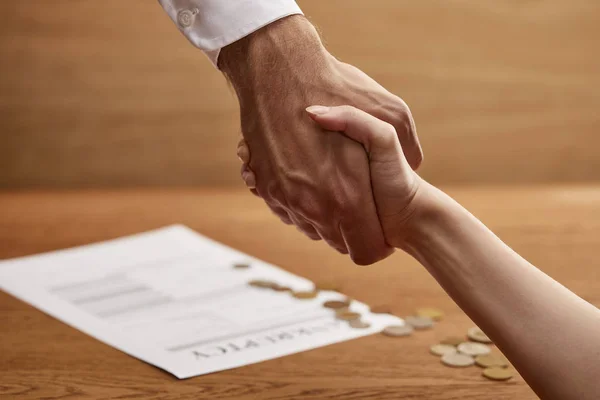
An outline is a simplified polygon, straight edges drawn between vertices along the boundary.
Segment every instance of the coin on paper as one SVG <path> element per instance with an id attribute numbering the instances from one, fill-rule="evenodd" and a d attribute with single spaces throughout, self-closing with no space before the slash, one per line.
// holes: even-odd
<path id="1" fill-rule="evenodd" d="M 504 381 L 509 379 L 513 377 L 513 372 L 510 368 L 494 367 L 490 367 L 492 368 L 487 368 L 483 370 L 482 375 L 487 378 L 491 380 Z"/>
<path id="2" fill-rule="evenodd" d="M 427 317 L 432 319 L 433 320 L 438 321 L 442 319 L 444 315 L 443 312 L 437 309 L 433 308 L 420 308 L 415 311 L 415 315 L 419 317 Z"/>
<path id="3" fill-rule="evenodd" d="M 449 353 L 442 356 L 441 361 L 445 365 L 453 367 L 466 367 L 471 366 L 475 363 L 473 357 L 463 354 L 455 352 L 456 353 Z"/>
<path id="4" fill-rule="evenodd" d="M 355 320 L 356 319 L 360 319 L 361 315 L 360 313 L 349 311 L 343 311 L 341 312 L 337 312 L 336 314 L 336 318 L 347 321 Z"/>
<path id="5" fill-rule="evenodd" d="M 330 300 L 323 303 L 323 307 L 333 309 L 338 309 L 345 308 L 349 306 L 349 302 L 345 301 L 334 300 Z"/>
<path id="6" fill-rule="evenodd" d="M 318 293 L 317 291 L 299 291 L 295 292 L 292 292 L 292 294 L 295 298 L 304 300 L 305 299 L 312 299 L 316 297 Z"/>
<path id="7" fill-rule="evenodd" d="M 477 365 L 484 368 L 497 367 L 508 367 L 508 362 L 504 357 L 500 357 L 492 354 L 488 354 L 484 355 L 479 355 L 475 357 L 475 361 Z"/>
<path id="8" fill-rule="evenodd" d="M 369 308 L 371 313 L 380 314 L 393 314 L 393 313 L 390 306 L 388 305 L 377 305 Z"/>
<path id="9" fill-rule="evenodd" d="M 486 343 L 488 344 L 492 343 L 491 339 L 478 327 L 476 326 L 471 328 L 467 331 L 467 335 L 470 340 L 482 343 Z"/>
<path id="10" fill-rule="evenodd" d="M 487 345 L 479 343 L 469 342 L 463 342 L 457 346 L 458 351 L 463 354 L 471 356 L 485 355 L 490 353 L 491 349 Z"/>
<path id="11" fill-rule="evenodd" d="M 251 281 L 247 283 L 251 286 L 259 288 L 272 288 L 277 285 L 277 284 L 271 281 L 265 280 L 251 280 Z"/>
<path id="12" fill-rule="evenodd" d="M 250 264 L 248 263 L 236 263 L 233 265 L 234 269 L 243 270 L 241 269 L 246 269 L 250 268 Z"/>
<path id="13" fill-rule="evenodd" d="M 443 355 L 456 353 L 457 351 L 456 347 L 450 345 L 440 344 L 435 344 L 430 347 L 430 352 L 435 355 L 439 356 L 443 356 Z"/>
<path id="14" fill-rule="evenodd" d="M 446 338 L 440 342 L 442 344 L 454 346 L 456 347 L 457 346 L 461 343 L 465 341 L 465 338 L 459 337 L 448 337 Z"/>
<path id="15" fill-rule="evenodd" d="M 291 293 L 292 289 L 289 287 L 277 284 L 273 286 L 272 289 L 279 292 L 285 292 L 290 291 Z"/>
<path id="16" fill-rule="evenodd" d="M 412 326 L 408 325 L 390 325 L 385 328 L 382 332 L 384 335 L 392 337 L 402 337 L 411 335 L 413 333 L 413 329 Z"/>
<path id="17" fill-rule="evenodd" d="M 355 319 L 350 321 L 349 322 L 350 327 L 358 329 L 365 329 L 370 327 L 371 325 L 368 323 L 359 319 Z"/>
<path id="18" fill-rule="evenodd" d="M 405 322 L 413 327 L 414 329 L 419 330 L 429 329 L 433 327 L 434 323 L 432 319 L 428 317 L 409 316 L 405 318 Z"/>

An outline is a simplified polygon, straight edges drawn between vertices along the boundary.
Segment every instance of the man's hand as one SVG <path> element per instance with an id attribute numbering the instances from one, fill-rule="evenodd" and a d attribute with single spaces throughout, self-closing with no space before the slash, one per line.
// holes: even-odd
<path id="1" fill-rule="evenodd" d="M 303 110 L 311 104 L 337 105 L 350 104 L 390 124 L 395 128 L 410 166 L 416 169 L 422 160 L 422 154 L 411 115 L 407 106 L 400 98 L 390 93 L 358 69 L 338 61 L 325 50 L 313 26 L 301 16 L 292 16 L 276 22 L 223 49 L 218 64 L 233 84 L 239 99 L 243 134 L 252 154 L 249 165 L 255 175 L 256 192 L 284 222 L 294 224 L 309 237 L 315 240 L 322 239 L 342 253 L 349 253 L 355 263 L 364 265 L 373 263 L 388 256 L 393 250 L 386 244 L 376 210 L 370 183 L 367 155 L 361 145 L 339 133 L 323 134 L 323 130 Z"/>

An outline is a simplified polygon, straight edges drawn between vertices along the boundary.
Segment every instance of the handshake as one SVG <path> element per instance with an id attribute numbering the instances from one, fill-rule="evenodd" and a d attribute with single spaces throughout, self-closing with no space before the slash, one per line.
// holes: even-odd
<path id="1" fill-rule="evenodd" d="M 335 58 L 325 49 L 314 27 L 302 16 L 293 16 L 278 21 L 222 49 L 219 59 L 219 66 L 235 89 L 239 102 L 244 140 L 237 151 L 243 162 L 242 177 L 255 195 L 262 198 L 274 213 L 286 224 L 293 224 L 312 240 L 323 240 L 343 254 L 349 254 L 355 263 L 365 265 L 374 263 L 390 255 L 401 236 L 400 226 L 392 228 L 392 224 L 409 221 L 420 186 L 420 179 L 411 171 L 421 164 L 422 154 L 411 113 L 403 100 L 388 91 L 360 70 Z M 306 106 L 322 104 L 332 108 L 313 107 L 304 112 Z"/>
<path id="2" fill-rule="evenodd" d="M 333 248 L 345 254 L 350 252 L 355 262 L 365 264 L 377 261 L 381 256 L 390 254 L 387 248 L 402 248 L 405 244 L 403 240 L 410 231 L 413 216 L 425 208 L 423 192 L 428 188 L 413 170 L 405 157 L 395 129 L 392 125 L 350 105 L 331 107 L 315 105 L 306 108 L 306 118 L 310 117 L 322 131 L 322 135 L 343 135 L 362 145 L 366 151 L 368 162 L 367 166 L 360 165 L 360 157 L 354 167 L 356 172 L 368 168 L 371 190 L 376 208 L 376 216 L 368 215 L 369 208 L 356 209 L 358 222 L 374 216 L 375 231 L 378 223 L 382 230 L 384 242 L 379 242 L 380 236 L 371 237 L 365 236 L 362 243 L 358 243 L 358 251 L 365 252 L 357 254 L 352 241 L 346 240 L 348 231 L 355 233 L 350 238 L 360 241 L 360 226 L 351 226 L 355 218 L 350 214 L 346 220 L 331 219 L 332 226 L 323 228 L 328 221 L 310 220 L 306 219 L 296 226 L 313 240 L 325 239 Z M 247 186 L 256 193 L 256 183 L 260 181 L 249 165 L 253 159 L 246 143 L 242 138 L 238 146 L 238 156 L 243 163 L 242 176 Z M 283 208 L 278 208 L 277 213 L 285 223 L 292 224 L 298 219 L 290 216 L 289 211 Z M 326 235 L 321 232 L 334 232 L 334 235 Z M 351 193 L 353 188 L 348 186 L 347 190 Z M 368 245 L 374 246 L 371 252 Z M 334 209 L 330 216 L 336 215 Z M 313 203 L 319 200 L 313 198 Z M 355 190 L 362 189 L 356 186 Z"/>

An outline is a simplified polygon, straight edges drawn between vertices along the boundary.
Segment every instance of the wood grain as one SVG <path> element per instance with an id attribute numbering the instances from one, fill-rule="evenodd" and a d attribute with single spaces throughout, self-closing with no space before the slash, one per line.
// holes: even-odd
<path id="1" fill-rule="evenodd" d="M 175 223 L 183 223 L 208 236 L 312 280 L 332 280 L 340 282 L 346 294 L 372 305 L 389 303 L 398 315 L 407 315 L 420 306 L 440 307 L 448 316 L 433 330 L 416 334 L 409 338 L 395 339 L 375 335 L 241 368 L 180 381 L 170 375 L 99 342 L 4 293 L 0 293 L 0 395 L 12 399 L 120 398 L 125 399 L 309 399 L 427 399 L 442 400 L 494 398 L 499 399 L 534 399 L 535 395 L 520 378 L 504 383 L 490 382 L 481 377 L 478 368 L 453 369 L 442 366 L 437 358 L 428 353 L 428 346 L 447 336 L 463 334 L 472 324 L 416 261 L 400 253 L 374 266 L 362 268 L 355 266 L 320 242 L 312 242 L 271 215 L 261 202 L 242 190 L 148 190 L 47 192 L 41 191 L 0 193 L 0 258 L 20 256 L 99 241 Z M 553 187 L 452 189 L 448 191 L 527 259 L 592 303 L 600 306 L 600 282 L 596 257 L 600 234 L 600 187 L 564 186 Z"/>
<path id="2" fill-rule="evenodd" d="M 597 49 L 600 32 L 600 4 L 597 0 L 493 1 L 450 0 L 446 1 L 351 0 L 301 1 L 300 5 L 319 28 L 331 52 L 361 68 L 408 102 L 414 113 L 427 158 L 421 173 L 434 183 L 588 182 L 600 179 L 599 135 L 600 117 L 600 54 Z M 83 187 L 145 185 L 240 185 L 234 147 L 240 130 L 236 101 L 221 75 L 183 38 L 155 1 L 123 0 L 28 0 L 0 1 L 0 187 Z"/>

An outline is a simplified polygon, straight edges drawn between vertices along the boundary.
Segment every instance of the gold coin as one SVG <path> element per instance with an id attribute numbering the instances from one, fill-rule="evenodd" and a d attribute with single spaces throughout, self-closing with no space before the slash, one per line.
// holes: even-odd
<path id="1" fill-rule="evenodd" d="M 365 329 L 370 327 L 371 325 L 368 323 L 359 319 L 356 319 L 349 321 L 349 325 L 353 328 L 360 329 Z"/>
<path id="2" fill-rule="evenodd" d="M 427 317 L 432 319 L 433 320 L 438 321 L 442 319 L 444 315 L 443 312 L 437 309 L 433 308 L 420 308 L 416 310 L 415 315 L 419 317 Z"/>
<path id="3" fill-rule="evenodd" d="M 237 263 L 233 265 L 234 269 L 246 269 L 250 268 L 250 264 L 248 263 Z"/>
<path id="4" fill-rule="evenodd" d="M 391 325 L 386 327 L 382 332 L 383 335 L 394 337 L 400 337 L 409 336 L 413 333 L 413 329 L 411 325 L 406 324 L 404 325 Z"/>
<path id="5" fill-rule="evenodd" d="M 434 323 L 432 319 L 428 317 L 409 316 L 405 318 L 405 322 L 413 327 L 414 329 L 419 330 L 429 329 L 433 327 Z"/>
<path id="6" fill-rule="evenodd" d="M 349 303 L 345 301 L 333 300 L 329 300 L 331 301 L 327 301 L 322 305 L 326 308 L 337 309 L 345 308 L 349 306 Z"/>
<path id="7" fill-rule="evenodd" d="M 393 313 L 390 306 L 386 305 L 379 305 L 371 307 L 370 308 L 370 312 L 377 314 L 393 314 Z"/>
<path id="8" fill-rule="evenodd" d="M 490 344 L 492 343 L 491 339 L 478 327 L 477 326 L 470 328 L 467 332 L 467 337 L 471 340 L 477 342 L 483 343 Z"/>
<path id="9" fill-rule="evenodd" d="M 435 344 L 430 347 L 430 352 L 435 355 L 440 356 L 447 355 L 445 354 L 455 353 L 457 352 L 456 347 L 450 345 L 440 344 Z"/>
<path id="10" fill-rule="evenodd" d="M 300 299 L 312 299 L 316 297 L 318 293 L 317 291 L 298 291 L 296 292 L 292 292 L 292 294 L 295 298 Z"/>
<path id="11" fill-rule="evenodd" d="M 465 341 L 465 339 L 460 337 L 448 337 L 446 338 L 439 343 L 442 344 L 454 346 L 456 347 L 457 346 L 461 343 Z"/>
<path id="12" fill-rule="evenodd" d="M 471 356 L 485 355 L 490 353 L 491 349 L 487 345 L 479 343 L 471 342 L 463 342 L 457 346 L 458 351 L 463 354 Z"/>
<path id="13" fill-rule="evenodd" d="M 361 314 L 356 312 L 348 311 L 345 311 L 341 312 L 337 312 L 336 314 L 336 318 L 347 321 L 358 319 L 361 317 Z"/>
<path id="14" fill-rule="evenodd" d="M 327 281 L 323 281 L 325 282 L 318 282 L 315 287 L 319 290 L 326 291 L 339 291 L 341 286 L 333 282 Z"/>
<path id="15" fill-rule="evenodd" d="M 510 368 L 494 367 L 490 367 L 492 368 L 487 368 L 483 370 L 482 375 L 487 378 L 491 380 L 503 381 L 511 379 L 513 376 L 513 372 Z"/>
<path id="16" fill-rule="evenodd" d="M 497 367 L 507 367 L 509 362 L 503 357 L 499 357 L 492 354 L 485 355 L 479 355 L 475 357 L 475 361 L 477 365 L 484 368 Z"/>
<path id="17" fill-rule="evenodd" d="M 286 286 L 281 285 L 277 284 L 271 288 L 274 290 L 280 292 L 288 291 L 292 291 L 292 289 Z"/>
<path id="18" fill-rule="evenodd" d="M 271 281 L 263 280 L 253 280 L 247 283 L 249 284 L 249 285 L 254 287 L 261 288 L 272 288 L 277 285 L 277 284 Z"/>
<path id="19" fill-rule="evenodd" d="M 441 361 L 445 365 L 453 367 L 466 367 L 471 366 L 475 363 L 473 357 L 463 354 L 456 352 L 454 353 L 449 353 L 442 356 Z"/>

